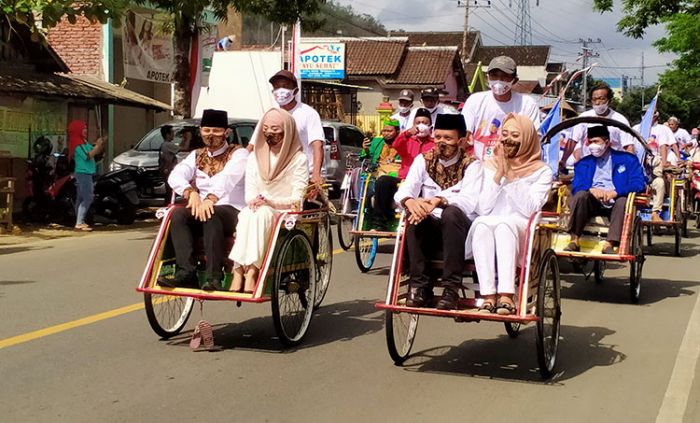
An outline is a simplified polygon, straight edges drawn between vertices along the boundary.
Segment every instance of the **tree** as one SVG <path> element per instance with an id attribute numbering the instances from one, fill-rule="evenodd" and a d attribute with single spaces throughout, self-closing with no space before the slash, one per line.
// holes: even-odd
<path id="1" fill-rule="evenodd" d="M 219 20 L 226 20 L 229 6 L 240 13 L 251 13 L 264 16 L 272 22 L 289 24 L 295 22 L 299 17 L 312 15 L 318 12 L 320 6 L 326 0 L 154 0 L 139 0 L 140 3 L 151 5 L 168 14 L 171 19 L 169 26 L 173 34 L 175 48 L 174 115 L 189 117 L 191 100 L 189 51 L 194 37 L 201 29 L 199 23 L 206 11 L 211 11 Z M 310 26 L 316 22 L 312 19 L 308 19 Z"/>
<path id="2" fill-rule="evenodd" d="M 211 11 L 220 20 L 226 20 L 229 6 L 242 13 L 252 13 L 264 16 L 271 21 L 277 23 L 294 23 L 300 16 L 305 24 L 313 28 L 319 24 L 313 17 L 327 0 L 134 0 L 136 4 L 158 8 L 170 17 L 166 30 L 170 29 L 173 34 L 175 49 L 175 84 L 174 113 L 179 116 L 189 117 L 191 100 L 189 50 L 195 35 L 201 28 L 199 24 L 206 11 Z M 14 17 L 16 21 L 31 27 L 34 34 L 38 31 L 38 22 L 35 16 L 40 14 L 42 28 L 54 27 L 64 16 L 73 24 L 78 16 L 84 16 L 91 20 L 106 23 L 110 17 L 118 25 L 124 12 L 132 2 L 128 0 L 113 0 L 76 2 L 68 0 L 0 0 L 4 14 Z M 35 39 L 39 40 L 38 33 Z"/>
<path id="3" fill-rule="evenodd" d="M 74 24 L 79 16 L 83 16 L 94 22 L 107 23 L 111 17 L 118 23 L 121 16 L 129 4 L 129 0 L 79 1 L 69 0 L 0 0 L 0 7 L 2 11 L 10 20 L 30 27 L 32 34 L 32 40 L 36 42 L 40 41 L 39 27 L 50 28 L 56 25 L 65 17 L 70 23 Z"/>
<path id="4" fill-rule="evenodd" d="M 618 23 L 618 30 L 633 38 L 640 38 L 644 35 L 646 28 L 663 22 L 667 19 L 677 14 L 685 14 L 696 15 L 700 14 L 700 2 L 684 0 L 679 1 L 657 0 L 622 0 L 624 16 Z M 613 10 L 614 0 L 594 0 L 594 10 L 602 12 L 609 12 Z"/>

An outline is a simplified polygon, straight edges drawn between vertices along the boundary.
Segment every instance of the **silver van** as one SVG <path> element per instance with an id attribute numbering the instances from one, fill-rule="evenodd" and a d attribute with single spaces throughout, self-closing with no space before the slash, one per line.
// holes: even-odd
<path id="1" fill-rule="evenodd" d="M 346 170 L 346 158 L 348 153 L 360 154 L 365 136 L 361 129 L 354 125 L 340 122 L 323 121 L 325 137 L 324 160 L 324 176 L 330 185 L 330 198 L 335 199 L 339 198 L 340 194 L 340 186 L 343 180 Z"/>

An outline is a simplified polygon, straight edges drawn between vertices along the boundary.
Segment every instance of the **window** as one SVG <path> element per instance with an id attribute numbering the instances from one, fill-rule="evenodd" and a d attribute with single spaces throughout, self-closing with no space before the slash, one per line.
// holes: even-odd
<path id="1" fill-rule="evenodd" d="M 352 127 L 346 126 L 341 126 L 339 129 L 339 137 L 341 145 L 361 148 L 363 141 L 365 137 L 362 132 Z"/>
<path id="2" fill-rule="evenodd" d="M 255 128 L 252 126 L 239 126 L 235 129 L 241 146 L 246 147 L 252 138 Z"/>
<path id="3" fill-rule="evenodd" d="M 334 129 L 331 127 L 323 127 L 326 143 L 327 144 L 332 142 L 336 140 L 335 139 Z"/>

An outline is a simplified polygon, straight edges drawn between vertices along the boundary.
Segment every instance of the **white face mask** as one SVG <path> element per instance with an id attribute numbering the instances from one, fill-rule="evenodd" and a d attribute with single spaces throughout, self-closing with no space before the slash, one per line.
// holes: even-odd
<path id="1" fill-rule="evenodd" d="M 294 94 L 296 90 L 292 90 L 285 88 L 277 88 L 279 89 L 273 90 L 273 94 L 277 103 L 281 106 L 286 106 L 294 100 L 295 94 Z"/>
<path id="2" fill-rule="evenodd" d="M 493 81 L 489 80 L 489 86 L 493 94 L 501 96 L 507 94 L 511 89 L 513 85 L 512 81 L 510 82 L 497 80 Z"/>
<path id="3" fill-rule="evenodd" d="M 588 146 L 591 153 L 594 157 L 602 157 L 607 149 L 607 145 L 602 145 L 595 143 L 596 144 L 591 144 Z"/>
<path id="4" fill-rule="evenodd" d="M 608 103 L 604 103 L 606 104 L 597 105 L 593 105 L 592 107 L 596 114 L 599 115 L 603 115 L 608 111 L 609 105 Z"/>
<path id="5" fill-rule="evenodd" d="M 421 123 L 421 124 L 416 125 L 416 130 L 417 128 L 418 134 L 416 134 L 420 137 L 425 137 L 429 135 L 431 131 L 431 127 L 425 124 Z"/>
<path id="6" fill-rule="evenodd" d="M 410 112 L 411 108 L 410 106 L 399 106 L 399 112 L 403 114 L 406 114 Z"/>

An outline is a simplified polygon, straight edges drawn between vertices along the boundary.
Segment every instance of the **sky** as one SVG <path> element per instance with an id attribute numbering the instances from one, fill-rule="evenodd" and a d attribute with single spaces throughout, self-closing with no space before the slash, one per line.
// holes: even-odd
<path id="1" fill-rule="evenodd" d="M 592 10 L 593 0 L 539 0 L 539 7 L 536 0 L 530 0 L 532 24 L 532 45 L 551 45 L 550 62 L 566 62 L 569 69 L 580 67 L 580 63 L 576 61 L 583 45 L 577 40 L 590 38 L 596 41 L 599 37 L 602 43 L 590 45 L 599 56 L 590 60 L 600 66 L 591 73 L 595 77 L 618 77 L 625 75 L 636 78 L 629 81 L 634 86 L 640 85 L 642 52 L 645 64 L 644 85 L 654 84 L 675 55 L 657 53 L 652 43 L 665 35 L 665 27 L 659 26 L 649 28 L 643 39 L 632 39 L 617 31 L 616 25 L 622 14 L 617 0 L 615 10 L 602 15 Z M 341 5 L 351 5 L 356 12 L 374 16 L 388 29 L 402 29 L 408 31 L 462 31 L 464 23 L 464 9 L 457 6 L 457 0 L 334 0 Z M 470 8 L 469 26 L 471 30 L 481 31 L 483 45 L 514 45 L 518 0 L 490 0 L 490 7 Z M 477 0 L 480 6 L 489 4 L 488 0 Z"/>

